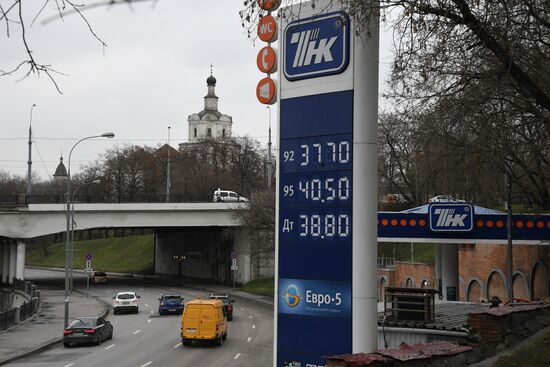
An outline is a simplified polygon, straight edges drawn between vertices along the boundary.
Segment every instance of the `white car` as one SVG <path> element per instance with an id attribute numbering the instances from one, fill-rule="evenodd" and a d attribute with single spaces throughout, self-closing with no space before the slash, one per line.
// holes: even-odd
<path id="1" fill-rule="evenodd" d="M 448 202 L 453 203 L 465 203 L 465 201 L 460 199 L 455 198 L 449 195 L 439 195 L 429 199 L 429 203 L 444 203 Z"/>
<path id="2" fill-rule="evenodd" d="M 250 201 L 246 198 L 239 195 L 233 191 L 231 191 L 218 189 L 214 192 L 213 197 L 213 202 L 247 202 Z"/>
<path id="3" fill-rule="evenodd" d="M 119 292 L 114 298 L 113 305 L 113 309 L 114 307 L 113 313 L 115 314 L 126 311 L 137 313 L 139 312 L 139 298 L 141 297 L 134 292 Z"/>

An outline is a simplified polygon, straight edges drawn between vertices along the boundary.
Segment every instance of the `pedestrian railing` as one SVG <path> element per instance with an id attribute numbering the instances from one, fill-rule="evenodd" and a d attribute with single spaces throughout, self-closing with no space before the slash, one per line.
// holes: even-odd
<path id="1" fill-rule="evenodd" d="M 0 312 L 0 331 L 5 330 L 35 315 L 39 311 L 40 299 L 40 292 L 36 289 L 36 285 L 32 284 L 31 282 L 17 279 L 13 279 L 13 284 L 8 287 L 12 289 L 11 293 L 20 292 L 25 293 L 24 298 L 29 299 L 24 302 L 18 307 L 14 307 L 4 312 Z"/>

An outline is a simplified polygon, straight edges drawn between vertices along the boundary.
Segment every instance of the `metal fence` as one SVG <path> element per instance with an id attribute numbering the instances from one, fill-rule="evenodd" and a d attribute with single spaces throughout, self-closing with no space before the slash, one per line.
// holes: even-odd
<path id="1" fill-rule="evenodd" d="M 4 312 L 0 312 L 0 331 L 5 330 L 14 325 L 31 317 L 39 311 L 40 299 L 40 292 L 36 290 L 36 285 L 32 284 L 31 282 L 18 279 L 14 279 L 12 284 L 8 287 L 14 290 L 18 290 L 25 293 L 30 297 L 30 301 L 23 303 L 20 307 L 11 309 Z M 4 287 L 8 286 L 4 284 Z"/>
<path id="2" fill-rule="evenodd" d="M 167 202 L 167 198 L 165 194 L 156 194 L 139 193 L 131 195 L 111 195 L 107 196 L 103 195 L 83 194 L 78 194 L 73 198 L 73 202 L 80 203 L 160 203 Z M 24 206 L 30 204 L 62 204 L 66 203 L 66 194 L 52 195 L 22 195 L 0 195 L 0 205 Z M 170 195 L 168 202 L 177 203 L 212 202 L 212 195 L 208 195 L 191 193 L 174 193 Z"/>
<path id="3" fill-rule="evenodd" d="M 392 258 L 381 257 L 377 258 L 377 264 L 379 269 L 393 269 L 395 266 L 395 259 L 393 258 Z"/>

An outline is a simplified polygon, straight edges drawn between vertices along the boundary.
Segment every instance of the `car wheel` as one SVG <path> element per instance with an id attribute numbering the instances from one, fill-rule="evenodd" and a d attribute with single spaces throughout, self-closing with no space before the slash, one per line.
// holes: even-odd
<path id="1" fill-rule="evenodd" d="M 222 346 L 223 342 L 224 338 L 223 340 L 223 335 L 219 335 L 221 336 L 216 340 L 216 345 L 218 346 Z"/>
<path id="2" fill-rule="evenodd" d="M 139 309 L 137 307 L 135 310 L 136 315 L 137 314 L 139 313 Z"/>
<path id="3" fill-rule="evenodd" d="M 226 340 L 227 338 L 227 332 L 223 334 L 223 340 Z"/>
<path id="4" fill-rule="evenodd" d="M 69 348 L 70 347 L 70 343 L 66 342 L 63 343 L 63 344 L 65 348 Z"/>
<path id="5" fill-rule="evenodd" d="M 97 346 L 101 345 L 102 340 L 101 339 L 101 335 L 98 335 L 97 340 L 95 343 L 95 345 L 99 345 Z"/>
<path id="6" fill-rule="evenodd" d="M 112 329 L 109 335 L 108 340 L 112 339 L 113 337 L 113 331 Z"/>
<path id="7" fill-rule="evenodd" d="M 228 316 L 227 320 L 230 321 L 232 321 L 233 317 L 232 315 L 228 315 Z"/>
<path id="8" fill-rule="evenodd" d="M 118 314 L 116 307 L 113 311 L 113 314 L 116 315 Z"/>
<path id="9" fill-rule="evenodd" d="M 188 339 L 182 338 L 182 345 L 185 346 L 190 346 L 192 344 L 192 340 Z"/>

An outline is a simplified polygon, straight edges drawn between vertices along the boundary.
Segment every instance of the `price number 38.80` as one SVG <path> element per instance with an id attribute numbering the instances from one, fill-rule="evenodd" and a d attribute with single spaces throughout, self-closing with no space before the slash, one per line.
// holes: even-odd
<path id="1" fill-rule="evenodd" d="M 346 238 L 350 236 L 350 217 L 346 214 L 341 214 L 337 215 L 333 214 L 322 215 L 314 214 L 312 215 L 300 215 L 299 236 L 303 238 L 307 237 L 324 239 L 337 238 Z"/>

